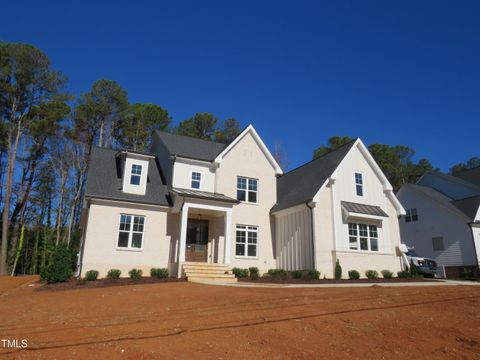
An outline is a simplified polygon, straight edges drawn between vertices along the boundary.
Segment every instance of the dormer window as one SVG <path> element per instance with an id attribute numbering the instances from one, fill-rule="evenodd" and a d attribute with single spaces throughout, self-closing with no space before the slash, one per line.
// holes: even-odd
<path id="1" fill-rule="evenodd" d="M 363 177 L 361 173 L 355 173 L 355 180 L 356 192 L 357 196 L 363 196 Z"/>
<path id="2" fill-rule="evenodd" d="M 194 189 L 200 189 L 201 181 L 201 173 L 199 172 L 192 172 L 191 177 L 191 188 Z"/>
<path id="3" fill-rule="evenodd" d="M 141 178 L 142 172 L 142 165 L 136 164 L 132 164 L 130 180 L 130 184 L 133 185 L 140 185 Z"/>

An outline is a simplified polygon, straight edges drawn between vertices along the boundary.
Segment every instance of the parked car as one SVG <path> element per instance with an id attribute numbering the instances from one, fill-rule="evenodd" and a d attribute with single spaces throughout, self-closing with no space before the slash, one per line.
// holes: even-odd
<path id="1" fill-rule="evenodd" d="M 407 252 L 404 252 L 410 266 L 413 262 L 414 267 L 415 266 L 419 273 L 428 278 L 433 278 L 437 273 L 437 264 L 435 260 L 427 258 L 421 256 L 416 253 L 413 247 L 407 247 Z"/>

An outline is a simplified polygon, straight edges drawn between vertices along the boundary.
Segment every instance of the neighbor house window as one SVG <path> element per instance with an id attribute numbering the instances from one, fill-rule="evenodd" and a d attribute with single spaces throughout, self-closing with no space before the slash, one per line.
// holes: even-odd
<path id="1" fill-rule="evenodd" d="M 355 173 L 355 178 L 356 192 L 357 196 L 363 196 L 363 177 L 361 173 Z"/>
<path id="2" fill-rule="evenodd" d="M 411 222 L 418 221 L 418 215 L 416 207 L 411 209 L 407 209 L 406 212 L 405 222 Z"/>
<path id="3" fill-rule="evenodd" d="M 257 203 L 258 198 L 257 193 L 258 195 L 258 180 L 249 178 L 241 177 L 237 177 L 237 200 L 252 203 Z"/>
<path id="4" fill-rule="evenodd" d="M 444 248 L 444 244 L 443 237 L 433 237 L 432 240 L 433 250 L 436 251 L 442 251 L 446 248 Z"/>
<path id="5" fill-rule="evenodd" d="M 348 223 L 349 237 L 349 249 L 351 250 L 374 251 L 378 251 L 378 231 L 377 226 L 373 225 L 362 224 L 352 223 Z"/>
<path id="6" fill-rule="evenodd" d="M 191 179 L 191 188 L 194 189 L 200 189 L 201 177 L 201 173 L 197 172 L 192 172 Z"/>
<path id="7" fill-rule="evenodd" d="M 144 216 L 138 216 L 121 214 L 120 218 L 120 222 L 118 240 L 117 247 L 122 248 L 142 249 L 144 226 Z"/>
<path id="8" fill-rule="evenodd" d="M 237 225 L 236 230 L 236 244 L 235 255 L 241 257 L 257 257 L 258 235 L 258 227 L 254 226 Z"/>
<path id="9" fill-rule="evenodd" d="M 131 172 L 130 183 L 132 185 L 140 185 L 141 176 L 142 170 L 142 165 L 134 164 L 132 164 Z"/>

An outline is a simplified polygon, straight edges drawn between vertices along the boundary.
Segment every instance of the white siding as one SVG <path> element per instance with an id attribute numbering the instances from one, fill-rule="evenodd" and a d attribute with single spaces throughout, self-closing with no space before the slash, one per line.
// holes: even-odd
<path id="1" fill-rule="evenodd" d="M 276 215 L 276 262 L 277 268 L 288 270 L 298 270 L 313 269 L 312 233 L 311 210 L 305 206 L 300 207 L 302 208 L 295 207 L 296 210 L 286 212 L 282 214 Z"/>

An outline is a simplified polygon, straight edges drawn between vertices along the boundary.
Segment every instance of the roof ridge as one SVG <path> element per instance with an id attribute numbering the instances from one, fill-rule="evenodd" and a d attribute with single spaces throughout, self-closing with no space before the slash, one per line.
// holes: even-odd
<path id="1" fill-rule="evenodd" d="M 280 178 L 285 176 L 299 169 L 316 161 L 325 157 L 326 156 L 338 151 L 342 149 L 348 145 L 357 141 L 360 138 L 356 137 L 358 138 L 353 139 L 346 143 L 335 149 L 333 149 L 324 154 L 309 161 L 283 174 Z"/>
<path id="2" fill-rule="evenodd" d="M 197 140 L 210 143 L 216 144 L 224 146 L 229 145 L 227 144 L 215 141 L 204 139 L 192 136 L 174 133 L 172 133 L 165 131 L 160 130 L 156 130 L 157 133 L 164 134 L 181 137 Z"/>

